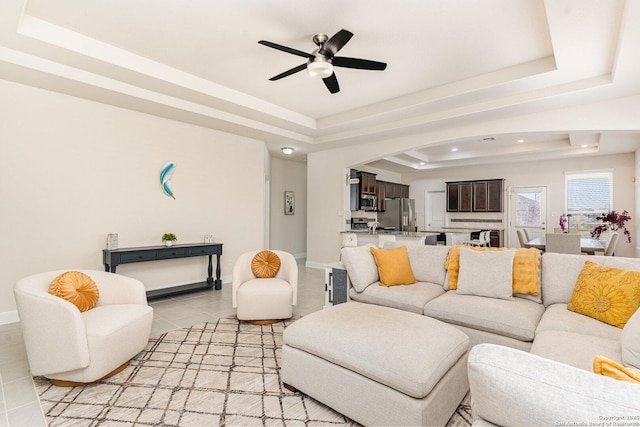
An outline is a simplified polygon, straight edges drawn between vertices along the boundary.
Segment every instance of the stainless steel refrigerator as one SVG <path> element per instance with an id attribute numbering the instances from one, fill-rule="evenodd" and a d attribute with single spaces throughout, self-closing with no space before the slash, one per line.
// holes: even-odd
<path id="1" fill-rule="evenodd" d="M 389 229 L 392 227 L 397 231 L 416 231 L 415 199 L 400 198 L 396 199 L 385 199 L 385 212 L 378 212 L 377 217 L 381 228 Z"/>

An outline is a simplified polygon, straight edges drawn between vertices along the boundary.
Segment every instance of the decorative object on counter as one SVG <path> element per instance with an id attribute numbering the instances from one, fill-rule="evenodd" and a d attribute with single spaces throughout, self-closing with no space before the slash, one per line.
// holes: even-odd
<path id="1" fill-rule="evenodd" d="M 168 247 L 172 246 L 177 239 L 176 235 L 172 233 L 166 233 L 162 235 L 162 240 L 165 244 Z"/>
<path id="2" fill-rule="evenodd" d="M 175 200 L 175 196 L 174 196 L 172 188 L 171 179 L 176 167 L 176 163 L 172 161 L 168 161 L 165 165 L 162 166 L 160 174 L 160 180 L 164 193 Z"/>
<path id="3" fill-rule="evenodd" d="M 295 193 L 292 191 L 285 191 L 284 200 L 285 215 L 293 215 L 295 212 Z"/>
<path id="4" fill-rule="evenodd" d="M 107 235 L 107 249 L 111 250 L 113 249 L 117 249 L 118 247 L 118 234 L 116 233 L 111 233 Z"/>
<path id="5" fill-rule="evenodd" d="M 214 243 L 214 236 L 211 234 L 205 234 L 204 237 L 203 242 L 206 243 Z"/>
<path id="6" fill-rule="evenodd" d="M 567 233 L 569 228 L 568 222 L 569 223 L 570 214 L 568 215 L 564 213 L 560 216 L 559 220 L 559 224 L 561 229 L 563 233 Z"/>
<path id="7" fill-rule="evenodd" d="M 595 227 L 591 234 L 592 237 L 599 240 L 600 236 L 603 232 L 623 230 L 623 231 L 628 243 L 631 243 L 631 236 L 629 231 L 626 227 L 626 222 L 631 220 L 628 211 L 624 210 L 623 212 L 610 211 L 609 213 L 604 213 L 596 219 L 603 223 Z"/>

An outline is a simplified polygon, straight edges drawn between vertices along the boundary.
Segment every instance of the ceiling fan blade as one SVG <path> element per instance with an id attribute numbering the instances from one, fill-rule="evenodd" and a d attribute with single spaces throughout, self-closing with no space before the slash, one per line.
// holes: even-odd
<path id="1" fill-rule="evenodd" d="M 261 39 L 258 43 L 272 48 L 292 54 L 306 58 L 313 58 L 313 55 L 308 53 L 291 48 L 274 43 L 268 41 L 262 40 Z"/>
<path id="2" fill-rule="evenodd" d="M 332 94 L 336 93 L 340 91 L 339 85 L 334 72 L 332 75 L 326 78 L 322 79 L 324 83 L 327 88 Z"/>
<path id="3" fill-rule="evenodd" d="M 387 65 L 386 63 L 363 59 L 356 58 L 342 57 L 334 57 L 332 60 L 332 64 L 339 67 L 359 69 L 370 70 L 385 70 Z"/>
<path id="4" fill-rule="evenodd" d="M 306 69 L 307 65 L 306 63 L 301 65 L 300 65 L 293 68 L 275 76 L 269 79 L 271 81 L 279 80 L 280 79 L 288 76 L 303 70 Z"/>
<path id="5" fill-rule="evenodd" d="M 328 40 L 328 41 L 324 43 L 322 47 L 319 51 L 319 53 L 330 58 L 334 56 L 353 36 L 353 33 L 346 30 L 342 29 Z"/>

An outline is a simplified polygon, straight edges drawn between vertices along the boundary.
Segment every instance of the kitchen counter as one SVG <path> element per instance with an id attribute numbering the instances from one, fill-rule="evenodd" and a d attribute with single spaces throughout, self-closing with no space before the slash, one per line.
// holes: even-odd
<path id="1" fill-rule="evenodd" d="M 368 230 L 346 230 L 341 232 L 341 234 L 348 233 L 354 233 L 360 235 L 369 235 L 373 236 L 382 235 L 394 235 L 398 237 L 421 237 L 432 236 L 440 234 L 440 232 L 424 231 L 409 232 L 405 232 L 393 230 L 377 230 L 374 234 Z"/>
<path id="2" fill-rule="evenodd" d="M 424 230 L 419 231 L 422 232 L 427 232 L 440 234 L 441 233 L 465 233 L 480 232 L 481 230 L 480 228 L 456 227 L 441 227 L 439 228 L 431 228 Z"/>

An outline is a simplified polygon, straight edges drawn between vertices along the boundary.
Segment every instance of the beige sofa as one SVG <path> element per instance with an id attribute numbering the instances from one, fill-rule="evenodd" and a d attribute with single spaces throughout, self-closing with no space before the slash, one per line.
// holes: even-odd
<path id="1" fill-rule="evenodd" d="M 456 326 L 469 336 L 471 345 L 484 344 L 471 351 L 469 377 L 477 425 L 526 425 L 579 421 L 598 422 L 598 415 L 590 411 L 581 419 L 561 417 L 565 402 L 549 405 L 548 396 L 558 396 L 558 390 L 571 396 L 574 408 L 581 408 L 586 401 L 599 411 L 605 403 L 597 405 L 584 394 L 566 392 L 575 388 L 574 379 L 598 392 L 624 395 L 629 403 L 624 410 L 617 406 L 609 406 L 621 416 L 640 416 L 640 386 L 630 388 L 629 384 L 591 373 L 595 355 L 602 355 L 626 366 L 640 369 L 640 309 L 622 329 L 566 309 L 585 261 L 640 272 L 640 258 L 602 257 L 545 253 L 540 259 L 541 295 L 514 295 L 513 300 L 461 294 L 454 290 L 449 290 L 445 262 L 450 248 L 445 246 L 407 246 L 407 252 L 412 271 L 418 283 L 405 286 L 380 286 L 376 263 L 367 246 L 342 249 L 342 258 L 350 280 L 349 296 L 352 300 L 392 307 L 428 316 Z M 528 383 L 520 380 L 506 367 L 518 363 L 519 369 L 530 372 Z M 504 369 L 494 370 L 472 369 L 488 361 L 509 371 L 513 378 L 506 374 L 499 378 Z M 567 387 L 555 386 L 556 394 L 542 395 L 550 383 L 549 376 Z M 538 400 L 534 406 L 528 400 L 534 396 Z M 575 415 L 576 411 L 571 409 L 563 414 Z M 510 419 L 511 410 L 520 412 Z M 505 382 L 512 388 L 505 392 Z M 504 416 L 494 417 L 496 411 Z"/>

